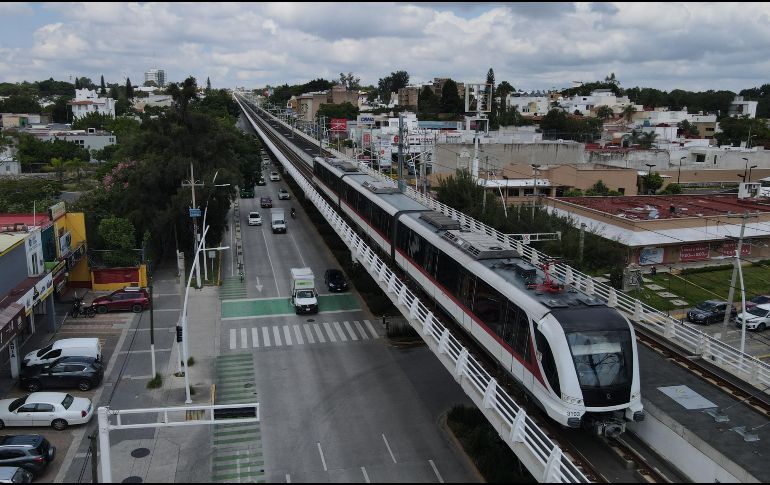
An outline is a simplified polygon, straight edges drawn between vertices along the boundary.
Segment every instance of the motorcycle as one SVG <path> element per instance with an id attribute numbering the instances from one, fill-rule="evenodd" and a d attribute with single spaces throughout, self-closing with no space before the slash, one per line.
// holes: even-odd
<path id="1" fill-rule="evenodd" d="M 295 209 L 292 208 L 291 211 L 291 215 L 292 219 L 295 219 L 296 218 L 296 214 Z"/>
<path id="2" fill-rule="evenodd" d="M 82 298 L 78 298 L 76 297 L 73 301 L 73 306 L 70 312 L 70 316 L 73 318 L 77 318 L 81 316 L 89 318 L 95 317 L 96 313 L 95 308 L 90 305 L 85 305 Z"/>

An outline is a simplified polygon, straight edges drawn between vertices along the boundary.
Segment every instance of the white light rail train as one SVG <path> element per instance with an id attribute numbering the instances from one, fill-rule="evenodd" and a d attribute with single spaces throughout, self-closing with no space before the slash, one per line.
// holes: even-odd
<path id="1" fill-rule="evenodd" d="M 361 172 L 351 162 L 315 157 L 313 164 L 313 183 L 343 212 L 469 335 L 515 379 L 523 390 L 551 419 L 564 426 L 574 428 L 583 427 L 598 435 L 613 437 L 623 432 L 628 421 L 643 421 L 644 414 L 641 402 L 638 356 L 634 328 L 624 316 L 601 300 L 550 280 L 547 264 L 539 269 L 522 259 L 516 251 L 502 247 L 492 238 L 462 229 L 457 221 L 426 207 L 372 176 Z"/>

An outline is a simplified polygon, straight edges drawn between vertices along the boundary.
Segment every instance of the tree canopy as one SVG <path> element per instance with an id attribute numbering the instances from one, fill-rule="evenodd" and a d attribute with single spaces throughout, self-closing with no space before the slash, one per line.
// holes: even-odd
<path id="1" fill-rule="evenodd" d="M 558 109 L 551 109 L 543 118 L 540 125 L 544 139 L 570 139 L 585 142 L 589 142 L 595 139 L 601 132 L 602 126 L 602 122 L 599 118 L 569 115 L 562 110 Z"/>
<path id="2" fill-rule="evenodd" d="M 378 90 L 380 99 L 387 105 L 390 101 L 390 97 L 393 92 L 398 92 L 399 89 L 406 87 L 409 83 L 409 74 L 403 70 L 392 72 L 387 76 L 379 79 L 378 84 Z"/>
<path id="3" fill-rule="evenodd" d="M 42 110 L 40 104 L 36 101 L 34 97 L 27 95 L 11 95 L 10 97 L 4 100 L 0 101 L 0 112 L 5 113 L 28 114 L 39 114 Z"/>
<path id="4" fill-rule="evenodd" d="M 319 116 L 325 116 L 327 119 L 332 118 L 342 118 L 350 120 L 356 119 L 359 113 L 359 108 L 353 105 L 349 102 L 339 104 L 324 103 L 320 105 L 317 114 Z"/>
<path id="5" fill-rule="evenodd" d="M 464 100 L 461 99 L 459 95 L 457 83 L 451 79 L 447 79 L 442 86 L 441 101 L 440 99 L 441 112 L 445 113 L 460 114 L 464 112 Z"/>

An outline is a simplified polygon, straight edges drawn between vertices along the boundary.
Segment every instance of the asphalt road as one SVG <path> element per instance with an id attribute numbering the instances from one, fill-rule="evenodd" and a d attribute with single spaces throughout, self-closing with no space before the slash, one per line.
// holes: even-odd
<path id="1" fill-rule="evenodd" d="M 314 481 L 378 482 L 382 481 L 451 482 L 477 481 L 439 426 L 440 416 L 457 403 L 469 402 L 455 381 L 426 347 L 399 349 L 389 345 L 380 322 L 368 312 L 357 294 L 346 297 L 357 308 L 328 306 L 316 315 L 299 316 L 278 311 L 271 315 L 263 311 L 226 317 L 225 305 L 243 304 L 243 300 L 289 298 L 290 267 L 308 266 L 313 269 L 321 296 L 328 293 L 323 285 L 323 271 L 339 266 L 296 201 L 278 201 L 277 190 L 286 186 L 283 180 L 256 187 L 255 199 L 239 199 L 246 275 L 240 303 L 223 300 L 221 344 L 221 356 L 246 363 L 233 372 L 245 379 L 242 387 L 256 391 L 262 414 L 259 443 L 244 443 L 244 447 L 261 451 L 264 461 L 264 479 L 269 482 Z M 287 217 L 287 234 L 272 234 L 268 209 L 259 209 L 259 196 L 271 195 L 275 207 L 284 207 Z M 247 226 L 247 219 L 250 209 L 262 212 L 263 226 Z M 223 276 L 238 277 L 231 256 L 223 266 Z M 245 305 L 256 310 L 268 300 L 256 300 Z M 297 210 L 297 219 L 288 217 L 292 204 Z M 253 371 L 249 361 L 237 360 L 250 354 L 253 358 Z M 240 386 L 223 382 L 223 390 Z M 264 170 L 268 175 L 275 165 Z M 230 364 L 224 369 L 236 369 Z"/>

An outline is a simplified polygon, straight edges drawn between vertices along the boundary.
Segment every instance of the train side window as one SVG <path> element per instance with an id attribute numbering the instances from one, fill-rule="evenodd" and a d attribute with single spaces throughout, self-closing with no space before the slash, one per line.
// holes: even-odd
<path id="1" fill-rule="evenodd" d="M 553 354 L 549 345 L 543 334 L 536 328 L 534 329 L 537 348 L 542 356 L 541 365 L 548 381 L 553 390 L 557 395 L 561 395 L 559 380 L 556 366 Z"/>
<path id="2" fill-rule="evenodd" d="M 407 252 L 408 243 L 411 231 L 411 230 L 406 227 L 401 221 L 398 225 L 397 236 L 397 245 L 400 250 Z"/>
<path id="3" fill-rule="evenodd" d="M 529 332 L 529 320 L 527 314 L 523 310 L 513 303 L 509 301 L 507 304 L 507 309 L 505 322 L 504 339 L 514 351 L 525 359 L 528 363 L 530 359 Z"/>
<path id="4" fill-rule="evenodd" d="M 425 260 L 424 269 L 430 276 L 435 278 L 436 274 L 436 269 L 438 254 L 438 250 L 431 244 L 426 242 Z"/>
<path id="5" fill-rule="evenodd" d="M 457 297 L 466 308 L 472 308 L 472 304 L 474 297 L 476 277 L 469 272 L 464 268 L 460 267 L 459 270 L 458 286 Z"/>
<path id="6" fill-rule="evenodd" d="M 490 285 L 480 278 L 476 278 L 476 287 L 473 302 L 473 312 L 477 317 L 498 335 L 502 336 L 503 332 L 501 317 L 502 301 L 502 295 L 491 287 Z"/>
<path id="7" fill-rule="evenodd" d="M 449 292 L 454 295 L 457 293 L 459 272 L 457 267 L 459 266 L 456 261 L 441 251 L 438 251 L 438 260 L 436 268 L 436 278 L 441 285 Z M 399 229 L 399 235 L 401 230 Z"/>

